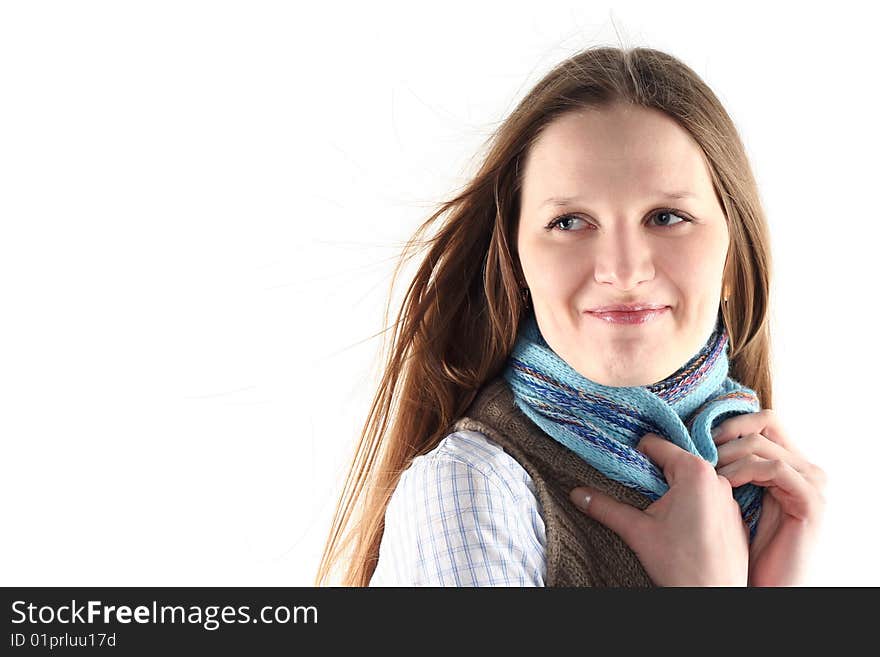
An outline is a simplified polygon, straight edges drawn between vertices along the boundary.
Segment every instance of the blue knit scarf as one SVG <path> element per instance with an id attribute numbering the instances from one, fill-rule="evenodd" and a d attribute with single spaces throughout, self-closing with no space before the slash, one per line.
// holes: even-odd
<path id="1" fill-rule="evenodd" d="M 717 450 L 710 431 L 728 417 L 760 411 L 760 404 L 756 393 L 728 376 L 728 335 L 720 317 L 708 341 L 683 367 L 661 382 L 646 386 L 612 387 L 599 384 L 581 375 L 551 349 L 541 334 L 534 315 L 531 311 L 522 321 L 515 346 L 503 374 L 512 389 L 517 407 L 548 435 L 576 453 L 589 464 L 611 479 L 635 489 L 653 501 L 660 498 L 669 488 L 662 471 L 635 448 L 644 433 L 655 433 L 716 466 Z M 764 489 L 751 483 L 734 488 L 733 496 L 740 506 L 743 518 L 749 529 L 749 541 L 753 540 L 760 515 Z"/>

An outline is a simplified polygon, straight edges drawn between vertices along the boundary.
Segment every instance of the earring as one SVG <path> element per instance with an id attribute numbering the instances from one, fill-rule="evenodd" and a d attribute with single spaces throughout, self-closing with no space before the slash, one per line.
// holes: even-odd
<path id="1" fill-rule="evenodd" d="M 530 292 L 528 287 L 522 287 L 521 292 L 522 300 L 525 308 L 529 308 L 530 296 Z"/>
<path id="2" fill-rule="evenodd" d="M 729 298 L 729 293 L 727 289 L 724 290 L 724 295 L 723 300 L 726 304 L 727 303 Z"/>

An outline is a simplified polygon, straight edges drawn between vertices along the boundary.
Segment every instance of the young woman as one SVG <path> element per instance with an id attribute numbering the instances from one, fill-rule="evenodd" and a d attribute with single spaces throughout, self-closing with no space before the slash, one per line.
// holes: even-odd
<path id="1" fill-rule="evenodd" d="M 666 53 L 648 48 L 590 48 L 561 63 L 533 88 L 495 134 L 481 168 L 462 193 L 447 202 L 419 228 L 403 254 L 424 246 L 428 250 L 400 308 L 383 377 L 370 411 L 315 582 L 321 586 L 341 566 L 343 585 L 544 586 L 794 585 L 801 582 L 823 511 L 824 472 L 801 454 L 772 411 L 769 326 L 770 254 L 768 230 L 753 175 L 735 126 L 712 91 L 689 67 Z M 433 237 L 422 239 L 429 227 L 446 215 Z"/>

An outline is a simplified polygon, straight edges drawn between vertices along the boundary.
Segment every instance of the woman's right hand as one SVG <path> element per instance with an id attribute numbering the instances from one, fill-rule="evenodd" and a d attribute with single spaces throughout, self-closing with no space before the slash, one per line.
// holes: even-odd
<path id="1" fill-rule="evenodd" d="M 653 461 L 664 473 L 670 490 L 643 511 L 592 489 L 577 487 L 570 492 L 570 500 L 588 516 L 615 532 L 634 552 L 654 584 L 658 586 L 747 586 L 749 558 L 748 529 L 742 519 L 740 508 L 733 496 L 731 484 L 707 461 L 654 434 L 645 434 L 636 448 Z M 588 492 L 590 496 L 589 503 L 584 497 Z"/>

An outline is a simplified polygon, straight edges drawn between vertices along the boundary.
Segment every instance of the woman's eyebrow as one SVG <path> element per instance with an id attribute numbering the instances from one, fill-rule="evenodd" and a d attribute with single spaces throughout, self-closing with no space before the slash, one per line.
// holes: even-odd
<path id="1" fill-rule="evenodd" d="M 543 207 L 547 205 L 563 206 L 573 202 L 586 200 L 578 196 L 562 196 L 560 197 L 551 197 L 544 200 L 539 207 Z M 658 191 L 654 192 L 655 196 L 671 200 L 679 200 L 687 198 L 698 198 L 693 192 L 681 190 L 683 191 L 670 191 L 672 192 Z"/>

